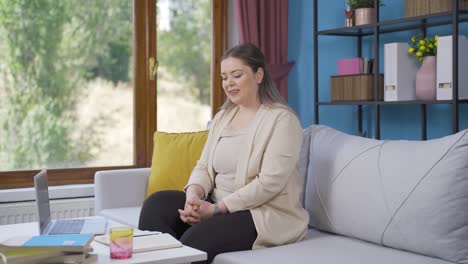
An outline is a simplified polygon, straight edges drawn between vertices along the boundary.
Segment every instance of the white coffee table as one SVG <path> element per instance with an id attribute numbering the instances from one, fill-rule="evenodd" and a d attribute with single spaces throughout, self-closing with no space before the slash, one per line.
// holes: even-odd
<path id="1" fill-rule="evenodd" d="M 118 260 L 110 259 L 109 248 L 108 246 L 95 241 L 91 245 L 93 246 L 94 252 L 98 254 L 98 261 L 94 263 L 118 263 L 122 264 L 126 263 L 151 264 L 173 264 L 188 263 L 198 261 L 206 260 L 207 256 L 205 252 L 186 246 L 170 249 L 151 251 L 146 252 L 134 253 L 132 258 L 127 260 Z M 30 236 L 39 234 L 38 225 L 37 221 L 31 223 L 27 223 L 7 225 L 0 225 L 0 242 L 16 236 Z M 122 224 L 108 220 L 107 228 Z"/>

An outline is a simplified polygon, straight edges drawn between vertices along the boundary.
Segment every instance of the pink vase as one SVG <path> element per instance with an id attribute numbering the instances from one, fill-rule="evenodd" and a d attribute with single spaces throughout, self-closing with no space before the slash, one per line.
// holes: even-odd
<path id="1" fill-rule="evenodd" d="M 422 65 L 418 70 L 416 74 L 416 97 L 420 100 L 429 101 L 436 100 L 436 56 L 425 56 Z"/>

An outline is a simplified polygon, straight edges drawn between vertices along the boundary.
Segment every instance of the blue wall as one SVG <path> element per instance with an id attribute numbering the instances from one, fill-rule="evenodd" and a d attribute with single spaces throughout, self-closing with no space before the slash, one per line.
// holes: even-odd
<path id="1" fill-rule="evenodd" d="M 314 123 L 313 95 L 314 72 L 313 65 L 313 0 L 289 0 L 289 18 L 288 25 L 289 29 L 288 58 L 296 63 L 289 76 L 288 83 L 289 91 L 288 95 L 290 104 L 298 113 L 304 128 Z M 336 74 L 336 63 L 339 58 L 357 57 L 357 42 L 355 37 L 319 36 L 319 101 L 330 101 L 329 82 L 329 77 Z M 386 105 L 381 107 L 381 139 L 420 139 L 421 131 L 421 107 L 417 105 Z M 357 134 L 357 106 L 319 106 L 319 123 L 327 125 L 348 133 Z M 436 138 L 452 133 L 452 105 L 430 105 L 427 112 L 428 138 Z M 344 23 L 344 9 L 346 0 L 333 1 L 319 0 L 318 25 L 319 30 L 342 27 Z M 404 0 L 384 0 L 385 7 L 381 7 L 380 20 L 404 18 Z M 419 31 L 408 31 L 381 35 L 380 40 L 381 45 L 393 42 L 406 42 Z M 369 137 L 373 135 L 374 107 L 365 107 L 363 109 L 363 128 Z M 468 105 L 460 104 L 460 129 L 468 129 Z M 363 57 L 373 57 L 372 43 L 374 37 L 364 37 L 363 42 Z M 451 32 L 449 27 L 439 27 L 428 30 L 428 35 L 447 35 Z M 380 51 L 380 69 L 383 73 L 383 47 Z M 462 34 L 468 36 L 467 25 L 461 25 Z M 460 72 L 466 72 L 465 68 Z"/>

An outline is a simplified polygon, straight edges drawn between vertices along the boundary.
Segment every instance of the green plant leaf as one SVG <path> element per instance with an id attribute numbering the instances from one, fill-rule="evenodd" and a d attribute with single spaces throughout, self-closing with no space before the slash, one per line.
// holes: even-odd
<path id="1" fill-rule="evenodd" d="M 348 3 L 348 5 L 352 8 L 350 9 L 367 8 L 374 8 L 374 0 L 349 0 Z M 380 6 L 384 6 L 383 2 L 380 0 L 379 0 Z"/>

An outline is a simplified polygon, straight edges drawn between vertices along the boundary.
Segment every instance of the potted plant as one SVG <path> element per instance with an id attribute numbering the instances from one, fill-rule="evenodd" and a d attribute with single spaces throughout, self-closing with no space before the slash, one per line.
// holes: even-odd
<path id="1" fill-rule="evenodd" d="M 374 0 L 349 0 L 348 5 L 354 10 L 355 14 L 355 24 L 356 26 L 368 24 L 377 22 L 376 21 L 376 19 L 374 7 Z M 379 0 L 380 5 L 383 6 L 382 2 Z"/>
<path id="2" fill-rule="evenodd" d="M 421 100 L 431 101 L 436 99 L 436 93 L 437 89 L 436 84 L 436 60 L 438 40 L 438 35 L 431 37 L 425 37 L 421 34 L 417 34 L 411 38 L 410 48 L 408 50 L 409 53 L 415 55 L 419 62 L 423 62 L 421 66 L 418 70 L 416 74 L 415 88 L 416 90 L 416 97 Z"/>

